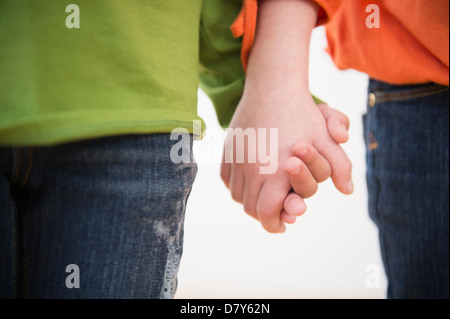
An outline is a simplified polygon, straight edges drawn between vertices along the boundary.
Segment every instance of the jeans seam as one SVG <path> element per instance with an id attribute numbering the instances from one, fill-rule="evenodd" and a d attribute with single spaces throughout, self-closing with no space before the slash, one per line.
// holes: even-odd
<path id="1" fill-rule="evenodd" d="M 23 266 L 22 264 L 23 270 L 23 288 L 22 286 L 23 292 L 23 298 L 26 299 L 27 297 L 27 281 L 28 283 L 27 276 L 27 268 L 26 247 L 25 223 L 25 216 L 23 216 L 22 227 L 22 234 L 23 254 Z"/>
<path id="2" fill-rule="evenodd" d="M 390 278 L 391 271 L 390 270 L 390 265 L 388 252 L 386 236 L 384 231 L 380 232 L 379 230 L 379 232 L 380 240 L 379 238 L 381 251 L 384 252 L 383 255 L 385 271 L 387 275 L 388 278 Z M 380 213 L 379 214 L 380 208 L 379 209 L 380 200 L 381 184 L 377 177 L 373 179 L 376 184 L 377 191 L 375 201 L 375 213 L 378 219 L 379 226 L 378 224 L 378 230 L 384 229 L 383 224 L 384 224 L 383 219 Z M 388 286 L 388 294 L 390 288 Z"/>
<path id="3" fill-rule="evenodd" d="M 15 171 L 15 172 L 11 180 L 12 183 L 16 183 L 18 180 L 19 179 L 22 162 L 22 157 L 20 148 L 17 148 L 13 150 L 15 151 L 17 157 L 16 161 L 17 165 Z"/>
<path id="4" fill-rule="evenodd" d="M 29 148 L 29 157 L 28 164 L 23 181 L 21 185 L 23 187 L 25 187 L 29 179 L 30 172 L 33 164 L 33 148 Z"/>
<path id="5" fill-rule="evenodd" d="M 389 278 L 389 274 L 390 274 L 387 250 L 387 243 L 384 231 L 379 230 L 384 229 L 383 224 L 383 219 L 380 213 L 380 206 L 379 208 L 380 201 L 381 183 L 378 177 L 375 173 L 376 169 L 378 144 L 375 139 L 376 131 L 376 109 L 369 109 L 366 115 L 367 119 L 367 123 L 371 122 L 371 125 L 367 124 L 367 152 L 368 156 L 370 156 L 370 167 L 366 167 L 372 171 L 372 180 L 373 186 L 376 190 L 373 207 L 374 213 L 374 217 L 378 220 L 376 224 L 378 229 L 379 243 L 383 261 L 385 271 Z M 371 147 L 374 142 L 376 143 L 376 147 L 373 148 Z"/>
<path id="6" fill-rule="evenodd" d="M 13 298 L 17 298 L 18 288 L 18 279 L 17 275 L 19 255 L 19 251 L 17 242 L 18 226 L 18 213 L 16 208 L 16 212 L 14 213 L 15 221 L 14 219 L 13 230 L 13 253 L 14 259 L 12 263 L 13 269 Z"/>

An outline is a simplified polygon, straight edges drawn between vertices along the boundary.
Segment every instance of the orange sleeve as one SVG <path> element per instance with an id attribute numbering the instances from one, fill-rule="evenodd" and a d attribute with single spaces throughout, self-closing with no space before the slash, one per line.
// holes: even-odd
<path id="1" fill-rule="evenodd" d="M 246 73 L 249 55 L 254 41 L 255 36 L 258 11 L 258 0 L 244 0 L 243 8 L 236 19 L 231 27 L 232 32 L 234 37 L 243 37 L 242 44 L 241 57 L 243 69 Z"/>
<path id="2" fill-rule="evenodd" d="M 231 27 L 234 38 L 243 37 L 242 44 L 241 59 L 245 73 L 247 69 L 249 55 L 254 42 L 256 30 L 258 11 L 258 0 L 244 0 L 243 6 L 241 11 Z M 317 25 L 322 25 L 329 21 L 333 14 L 337 9 L 342 1 L 343 0 L 315 0 L 320 6 L 318 17 Z"/>
<path id="3" fill-rule="evenodd" d="M 387 1 L 378 3 L 382 11 L 381 22 L 385 26 L 381 29 L 366 28 L 366 14 L 367 6 L 372 0 L 313 0 L 320 6 L 317 19 L 317 25 L 326 24 L 326 32 L 329 52 L 336 66 L 340 69 L 355 69 L 377 79 L 394 84 L 401 84 L 433 82 L 448 85 L 448 0 L 432 1 L 426 0 L 416 0 L 413 5 L 406 10 L 403 1 Z M 241 53 L 242 66 L 246 72 L 250 52 L 255 38 L 258 10 L 258 0 L 245 0 L 240 14 L 231 27 L 234 37 L 243 37 Z"/>
<path id="4" fill-rule="evenodd" d="M 319 9 L 317 25 L 323 25 L 327 23 L 333 16 L 341 4 L 343 0 L 314 0 L 320 7 Z"/>

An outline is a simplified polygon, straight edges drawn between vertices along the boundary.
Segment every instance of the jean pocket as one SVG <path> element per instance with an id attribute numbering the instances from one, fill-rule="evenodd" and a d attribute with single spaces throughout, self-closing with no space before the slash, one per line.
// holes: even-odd
<path id="1" fill-rule="evenodd" d="M 368 146 L 367 144 L 368 138 L 367 140 L 368 133 L 367 135 L 368 126 L 368 122 L 367 124 L 368 119 L 368 115 L 366 112 L 362 117 L 363 130 L 363 134 L 364 140 L 366 147 Z"/>
<path id="2" fill-rule="evenodd" d="M 434 83 L 428 83 L 430 84 L 411 86 L 392 86 L 386 90 L 374 90 L 370 92 L 369 99 L 369 104 L 373 106 L 378 103 L 392 102 L 397 101 L 402 101 L 410 99 L 419 98 L 433 95 L 449 91 L 449 87 L 441 85 Z"/>

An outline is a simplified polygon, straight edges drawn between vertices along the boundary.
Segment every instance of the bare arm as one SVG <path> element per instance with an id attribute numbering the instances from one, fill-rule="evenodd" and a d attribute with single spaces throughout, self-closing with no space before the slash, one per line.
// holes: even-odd
<path id="1" fill-rule="evenodd" d="M 328 130 L 326 119 L 314 102 L 309 91 L 308 78 L 308 60 L 310 35 L 316 23 L 318 7 L 314 2 L 306 0 L 261 0 L 254 46 L 249 57 L 244 94 L 230 124 L 230 128 L 278 129 L 278 168 L 273 175 L 260 175 L 258 169 L 261 163 L 222 163 L 221 175 L 236 201 L 243 203 L 246 212 L 260 221 L 265 229 L 270 232 L 283 232 L 285 227 L 282 221 L 283 203 L 293 187 L 296 194 L 302 193 L 301 185 L 292 185 L 290 177 L 287 172 L 286 163 L 290 165 L 297 159 L 292 148 L 300 142 L 313 146 L 328 164 L 320 166 L 331 171 L 331 176 L 337 188 L 342 192 L 348 194 L 352 192 L 351 175 L 351 163 L 342 149 L 333 139 Z"/>
<path id="2" fill-rule="evenodd" d="M 310 35 L 316 23 L 318 7 L 314 2 L 306 0 L 260 0 L 258 23 L 254 45 L 249 59 L 246 86 L 247 90 L 263 89 L 263 84 L 269 88 L 279 87 L 281 83 L 285 85 L 285 91 L 274 94 L 284 93 L 290 96 L 300 94 L 309 96 L 308 77 L 308 60 Z"/>

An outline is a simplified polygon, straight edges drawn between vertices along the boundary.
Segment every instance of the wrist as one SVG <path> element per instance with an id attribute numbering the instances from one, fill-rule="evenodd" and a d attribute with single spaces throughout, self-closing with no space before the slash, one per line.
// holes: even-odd
<path id="1" fill-rule="evenodd" d="M 308 79 L 300 74 L 295 74 L 292 72 L 277 72 L 268 72 L 259 74 L 259 72 L 255 72 L 255 74 L 247 77 L 245 81 L 244 92 L 244 96 L 259 96 L 267 98 L 269 96 L 274 95 L 280 98 L 284 97 L 288 97 L 293 100 L 303 99 L 306 96 L 310 96 L 310 93 Z"/>

